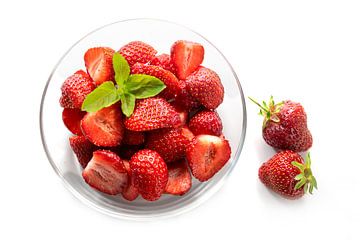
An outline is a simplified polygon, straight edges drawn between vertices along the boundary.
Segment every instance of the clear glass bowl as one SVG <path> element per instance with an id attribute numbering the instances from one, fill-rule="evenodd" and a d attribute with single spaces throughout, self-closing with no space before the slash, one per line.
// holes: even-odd
<path id="1" fill-rule="evenodd" d="M 244 97 L 240 83 L 232 67 L 220 51 L 206 39 L 197 33 L 185 27 L 166 21 L 151 19 L 135 19 L 118 22 L 104 26 L 88 34 L 73 45 L 63 56 L 53 70 L 44 89 L 41 105 L 40 116 L 40 126 L 43 145 L 50 164 L 69 190 L 81 201 L 104 213 L 117 217 L 132 219 L 147 219 L 157 217 L 166 217 L 182 213 L 194 208 L 206 200 L 221 187 L 237 163 L 243 146 L 246 129 L 246 111 Z M 164 195 L 156 202 L 147 202 L 140 197 L 132 202 L 126 201 L 120 196 L 109 196 L 92 189 L 84 182 L 81 176 L 81 169 L 69 145 L 68 139 L 70 134 L 63 124 L 61 115 L 62 109 L 59 104 L 60 91 L 61 85 L 65 79 L 79 69 L 84 69 L 83 55 L 88 48 L 99 46 L 109 46 L 116 50 L 130 41 L 139 40 L 149 43 L 160 53 L 168 53 L 173 42 L 180 39 L 184 39 L 201 43 L 205 49 L 205 57 L 203 65 L 214 70 L 219 74 L 225 89 L 224 101 L 217 110 L 222 118 L 225 136 L 229 140 L 232 150 L 231 160 L 213 178 L 206 182 L 201 183 L 193 179 L 193 187 L 188 193 L 181 197 L 168 195 Z"/>

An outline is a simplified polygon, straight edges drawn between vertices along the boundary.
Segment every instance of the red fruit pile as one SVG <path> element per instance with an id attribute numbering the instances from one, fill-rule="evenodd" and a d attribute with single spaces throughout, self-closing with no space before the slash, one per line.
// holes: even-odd
<path id="1" fill-rule="evenodd" d="M 75 135 L 70 137 L 70 145 L 83 169 L 82 175 L 85 182 L 98 191 L 112 195 L 120 194 L 125 200 L 134 201 L 140 194 L 145 200 L 154 201 L 160 198 L 163 194 L 184 195 L 192 188 L 192 175 L 201 182 L 209 180 L 229 161 L 231 153 L 230 145 L 223 135 L 223 125 L 220 117 L 215 110 L 222 102 L 224 97 L 224 89 L 219 76 L 212 70 L 201 65 L 204 58 L 204 48 L 200 43 L 180 40 L 173 44 L 169 54 L 156 55 L 157 51 L 150 45 L 139 41 L 133 41 L 120 48 L 117 52 L 108 47 L 99 47 L 91 48 L 83 55 L 87 72 L 80 70 L 66 79 L 61 89 L 60 105 L 64 108 L 62 118 L 65 126 Z M 133 106 L 120 97 L 123 102 L 106 104 L 98 110 L 84 112 L 82 105 L 87 97 L 92 98 L 89 94 L 98 89 L 109 87 L 114 90 L 121 88 L 117 74 L 142 76 L 146 75 L 161 81 L 167 88 L 149 97 L 139 97 L 144 86 L 131 85 L 131 89 L 138 94 Z M 127 68 L 117 69 L 114 56 L 119 53 L 126 63 Z M 131 109 L 131 114 L 123 112 L 124 102 L 127 110 Z M 120 89 L 121 94 L 125 93 Z"/>

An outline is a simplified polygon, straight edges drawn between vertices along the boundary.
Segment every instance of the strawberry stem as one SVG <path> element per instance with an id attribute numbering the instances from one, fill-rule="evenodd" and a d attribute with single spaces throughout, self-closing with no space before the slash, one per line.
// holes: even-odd
<path id="1" fill-rule="evenodd" d="M 259 114 L 263 116 L 264 116 L 263 127 L 264 129 L 265 127 L 267 122 L 270 121 L 277 123 L 281 122 L 280 121 L 279 117 L 277 115 L 280 111 L 284 103 L 283 101 L 276 104 L 275 103 L 273 97 L 274 96 L 271 96 L 269 101 L 268 104 L 264 101 L 262 101 L 262 105 L 251 97 L 248 97 L 250 100 L 258 106 L 260 107 L 260 111 Z"/>
<path id="2" fill-rule="evenodd" d="M 305 162 L 304 164 L 294 161 L 291 164 L 296 167 L 302 172 L 293 178 L 298 181 L 295 186 L 294 190 L 300 189 L 302 186 L 304 189 L 304 193 L 306 193 L 309 191 L 310 194 L 312 194 L 314 188 L 317 189 L 317 182 L 315 178 L 312 173 L 311 166 L 311 161 L 310 154 L 309 152 L 306 156 Z"/>

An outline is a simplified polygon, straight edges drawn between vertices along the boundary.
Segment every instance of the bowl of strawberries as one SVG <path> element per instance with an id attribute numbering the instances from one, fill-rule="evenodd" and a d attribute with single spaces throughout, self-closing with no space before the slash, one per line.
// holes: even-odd
<path id="1" fill-rule="evenodd" d="M 149 219 L 155 217 L 165 217 L 181 213 L 197 206 L 207 199 L 220 188 L 235 166 L 240 156 L 246 132 L 246 111 L 244 97 L 240 83 L 232 67 L 220 51 L 201 35 L 182 26 L 165 21 L 149 19 L 137 19 L 117 22 L 100 28 L 87 35 L 69 49 L 54 68 L 44 89 L 40 114 L 40 128 L 44 149 L 51 165 L 69 190 L 83 202 L 111 216 L 134 219 Z"/>

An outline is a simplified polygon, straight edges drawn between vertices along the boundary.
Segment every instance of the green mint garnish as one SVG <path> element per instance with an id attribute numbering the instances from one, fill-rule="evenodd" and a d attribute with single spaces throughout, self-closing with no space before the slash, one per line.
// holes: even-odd
<path id="1" fill-rule="evenodd" d="M 120 53 L 115 53 L 113 56 L 113 67 L 115 74 L 115 79 L 116 85 L 111 81 L 105 82 L 98 87 L 89 94 L 86 97 L 82 105 L 82 111 L 94 112 L 111 105 L 121 100 L 121 108 L 123 113 L 128 117 L 133 113 L 136 99 L 142 99 L 152 97 L 160 93 L 166 86 L 162 81 L 155 77 L 143 74 L 134 74 L 130 75 L 130 68 L 125 58 Z"/>

